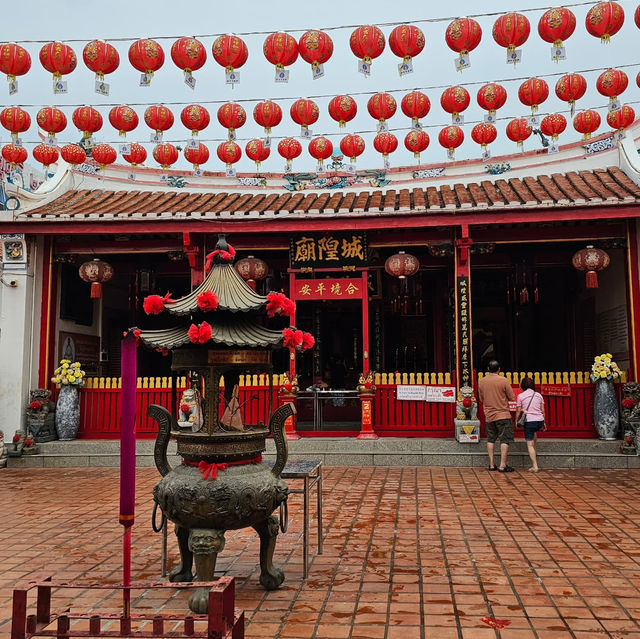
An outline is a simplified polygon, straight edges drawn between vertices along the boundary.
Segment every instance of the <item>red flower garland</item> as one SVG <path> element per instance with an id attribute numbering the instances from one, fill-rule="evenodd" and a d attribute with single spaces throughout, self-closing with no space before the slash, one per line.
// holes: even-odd
<path id="1" fill-rule="evenodd" d="M 210 340 L 212 336 L 212 326 L 205 321 L 198 326 L 194 324 L 192 324 L 188 331 L 188 335 L 191 342 L 198 344 L 203 344 Z"/>
<path id="2" fill-rule="evenodd" d="M 143 309 L 146 314 L 161 314 L 165 309 L 165 304 L 170 303 L 175 303 L 175 300 L 171 300 L 171 293 L 167 293 L 164 297 L 157 295 L 151 295 L 145 298 L 143 304 Z"/>
<path id="3" fill-rule="evenodd" d="M 197 296 L 197 302 L 198 308 L 204 312 L 208 312 L 217 310 L 219 301 L 217 295 L 211 291 L 207 291 Z"/>

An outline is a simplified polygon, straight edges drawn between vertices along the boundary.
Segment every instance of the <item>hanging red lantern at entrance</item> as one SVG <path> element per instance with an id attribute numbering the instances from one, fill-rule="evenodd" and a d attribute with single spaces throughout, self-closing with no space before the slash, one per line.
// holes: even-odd
<path id="1" fill-rule="evenodd" d="M 60 109 L 53 107 L 43 107 L 37 112 L 36 120 L 39 127 L 46 131 L 50 138 L 55 139 L 55 135 L 65 129 L 67 125 L 67 120 L 65 114 Z"/>
<path id="2" fill-rule="evenodd" d="M 528 19 L 522 14 L 514 12 L 510 12 L 503 15 L 496 20 L 493 27 L 492 34 L 495 42 L 499 45 L 507 49 L 508 61 L 513 61 L 514 65 L 519 61 L 516 52 L 516 48 L 524 44 L 528 39 L 530 32 L 530 24 Z"/>
<path id="3" fill-rule="evenodd" d="M 496 83 L 488 83 L 479 88 L 477 95 L 477 102 L 480 107 L 488 111 L 488 116 L 487 121 L 495 121 L 496 111 L 506 104 L 507 96 L 507 92 L 503 86 Z"/>
<path id="4" fill-rule="evenodd" d="M 482 37 L 482 30 L 478 22 L 472 18 L 464 17 L 454 19 L 448 26 L 445 33 L 445 40 L 450 49 L 459 54 L 460 58 L 467 55 L 479 45 Z"/>
<path id="5" fill-rule="evenodd" d="M 91 152 L 92 159 L 98 163 L 101 169 L 103 169 L 108 165 L 114 163 L 117 159 L 117 152 L 110 144 L 98 144 L 92 147 Z"/>
<path id="6" fill-rule="evenodd" d="M 53 74 L 54 83 L 60 82 L 62 76 L 70 73 L 77 67 L 77 58 L 73 49 L 69 46 L 56 41 L 44 45 L 40 50 L 39 57 L 41 63 L 45 70 Z"/>
<path id="7" fill-rule="evenodd" d="M 270 155 L 270 148 L 265 146 L 263 139 L 255 139 L 248 141 L 245 147 L 246 155 L 256 164 L 256 168 L 259 169 L 260 163 L 266 160 Z"/>
<path id="8" fill-rule="evenodd" d="M 384 125 L 386 120 L 392 117 L 395 113 L 397 109 L 397 104 L 395 99 L 391 94 L 379 92 L 370 97 L 367 104 L 367 108 L 370 115 L 379 122 L 379 131 Z"/>
<path id="9" fill-rule="evenodd" d="M 313 124 L 318 120 L 319 114 L 319 109 L 317 105 L 314 101 L 307 99 L 298 99 L 290 106 L 290 116 L 295 123 L 301 126 L 301 133 L 303 136 L 307 134 L 309 126 Z"/>
<path id="10" fill-rule="evenodd" d="M 518 147 L 522 152 L 524 141 L 530 137 L 532 133 L 532 129 L 526 118 L 515 118 L 509 122 L 506 128 L 506 133 L 509 139 L 517 143 Z"/>
<path id="11" fill-rule="evenodd" d="M 338 95 L 330 100 L 328 106 L 328 110 L 331 118 L 338 122 L 340 128 L 346 128 L 346 122 L 351 121 L 355 116 L 357 112 L 357 104 L 351 96 L 347 95 Z"/>
<path id="12" fill-rule="evenodd" d="M 190 79 L 193 72 L 199 69 L 205 64 L 207 56 L 205 47 L 198 39 L 191 37 L 182 37 L 174 42 L 171 48 L 170 54 L 173 61 L 176 66 L 184 72 L 185 78 Z"/>
<path id="13" fill-rule="evenodd" d="M 120 105 L 112 108 L 109 113 L 109 122 L 114 128 L 118 130 L 120 136 L 126 137 L 126 133 L 135 129 L 139 123 L 139 119 L 136 112 L 130 107 L 126 105 Z"/>
<path id="14" fill-rule="evenodd" d="M 575 130 L 583 134 L 585 140 L 589 139 L 594 132 L 599 128 L 601 122 L 601 118 L 597 111 L 590 108 L 579 113 L 574 117 L 573 124 Z"/>
<path id="15" fill-rule="evenodd" d="M 74 167 L 85 162 L 87 157 L 83 148 L 75 144 L 67 144 L 60 149 L 60 153 L 63 160 Z"/>
<path id="16" fill-rule="evenodd" d="M 310 141 L 308 149 L 310 154 L 318 163 L 319 168 L 323 168 L 323 161 L 331 157 L 333 153 L 333 144 L 328 138 L 321 136 L 314 138 Z"/>
<path id="17" fill-rule="evenodd" d="M 219 159 L 224 162 L 227 169 L 231 169 L 233 164 L 239 161 L 242 155 L 241 149 L 238 144 L 232 141 L 227 141 L 219 144 L 217 148 L 217 154 Z"/>
<path id="18" fill-rule="evenodd" d="M 610 112 L 607 115 L 607 122 L 609 126 L 618 131 L 622 131 L 624 129 L 629 127 L 635 120 L 635 113 L 632 107 L 624 104 L 619 110 Z"/>
<path id="19" fill-rule="evenodd" d="M 551 137 L 554 142 L 557 140 L 559 135 L 566 129 L 567 121 L 563 114 L 555 113 L 545 116 L 540 123 L 540 129 L 544 135 Z"/>
<path id="20" fill-rule="evenodd" d="M 553 44 L 554 49 L 563 49 L 563 41 L 567 40 L 574 33 L 576 26 L 576 18 L 574 13 L 565 7 L 554 7 L 546 11 L 540 18 L 538 24 L 538 32 L 541 38 L 546 42 Z M 558 61 L 558 57 L 554 55 L 554 59 Z"/>
<path id="21" fill-rule="evenodd" d="M 21 46 L 14 43 L 6 43 L 0 45 L 0 72 L 6 75 L 8 82 L 15 82 L 17 77 L 25 74 L 31 69 L 31 58 L 27 50 Z"/>
<path id="22" fill-rule="evenodd" d="M 225 128 L 227 128 L 229 140 L 235 139 L 235 130 L 243 126 L 246 122 L 246 112 L 242 106 L 233 102 L 227 102 L 219 107 L 217 113 L 217 118 L 220 124 Z"/>
<path id="23" fill-rule="evenodd" d="M 2 147 L 2 156 L 6 162 L 10 164 L 12 170 L 16 168 L 17 165 L 25 162 L 28 158 L 28 154 L 25 148 L 21 146 L 19 147 L 12 144 L 7 144 Z"/>
<path id="24" fill-rule="evenodd" d="M 582 75 L 575 73 L 570 73 L 561 77 L 556 84 L 555 91 L 558 98 L 566 102 L 570 105 L 571 115 L 573 115 L 575 107 L 575 102 L 579 99 L 584 96 L 587 88 L 587 83 L 585 79 Z"/>
<path id="25" fill-rule="evenodd" d="M 278 152 L 286 161 L 286 169 L 288 172 L 291 168 L 293 159 L 301 155 L 302 147 L 299 141 L 294 138 L 290 137 L 280 141 L 278 145 Z"/>
<path id="26" fill-rule="evenodd" d="M 392 153 L 398 148 L 398 138 L 393 134 L 386 131 L 375 136 L 373 143 L 376 150 L 386 159 L 390 153 Z"/>
<path id="27" fill-rule="evenodd" d="M 212 54 L 216 62 L 220 65 L 225 68 L 226 73 L 233 74 L 237 68 L 242 67 L 246 62 L 248 58 L 248 49 L 246 44 L 242 39 L 235 35 L 225 34 L 217 38 L 212 45 Z"/>
<path id="28" fill-rule="evenodd" d="M 374 25 L 365 25 L 359 27 L 352 32 L 349 42 L 351 50 L 356 57 L 361 60 L 361 64 L 366 66 L 369 69 L 373 59 L 379 57 L 384 50 L 386 44 L 384 35 L 380 29 Z"/>
<path id="29" fill-rule="evenodd" d="M 314 78 L 319 77 L 324 74 L 320 72 L 322 65 L 330 59 L 333 53 L 334 47 L 332 39 L 327 33 L 317 30 L 308 30 L 300 38 L 298 44 L 298 48 L 301 58 L 311 65 Z"/>
<path id="30" fill-rule="evenodd" d="M 412 120 L 412 125 L 415 129 L 420 127 L 419 119 L 426 117 L 430 110 L 431 104 L 427 95 L 419 91 L 413 91 L 403 96 L 401 103 L 401 109 L 404 114 Z"/>
<path id="31" fill-rule="evenodd" d="M 263 127 L 266 134 L 269 135 L 273 127 L 277 126 L 282 120 L 282 108 L 275 102 L 270 100 L 266 100 L 255 105 L 253 112 L 254 119 L 258 125 Z"/>
<path id="32" fill-rule="evenodd" d="M 626 73 L 620 70 L 611 68 L 601 73 L 598 78 L 596 83 L 596 87 L 599 93 L 605 97 L 608 97 L 610 102 L 614 102 L 617 101 L 618 96 L 624 92 L 628 86 L 628 77 Z"/>
<path id="33" fill-rule="evenodd" d="M 425 37 L 423 31 L 414 25 L 398 25 L 392 31 L 389 36 L 389 45 L 393 54 L 402 59 L 404 64 L 411 66 L 412 62 L 412 58 L 421 53 L 425 45 Z"/>
<path id="34" fill-rule="evenodd" d="M 175 146 L 169 143 L 162 143 L 155 146 L 153 150 L 153 158 L 159 163 L 163 169 L 167 169 L 178 160 L 179 154 Z"/>
<path id="35" fill-rule="evenodd" d="M 464 141 L 464 133 L 460 127 L 453 125 L 449 125 L 441 130 L 438 136 L 438 140 L 441 146 L 447 149 L 447 154 L 449 159 L 454 159 L 455 149 L 459 147 Z"/>
<path id="36" fill-rule="evenodd" d="M 184 150 L 184 158 L 193 165 L 194 171 L 198 171 L 200 166 L 208 161 L 210 154 L 208 147 L 199 141 L 197 148 L 186 147 Z"/>
<path id="37" fill-rule="evenodd" d="M 462 86 L 457 85 L 444 90 L 441 96 L 440 102 L 443 110 L 452 115 L 452 122 L 455 124 L 461 123 L 460 113 L 464 111 L 470 105 L 470 96 L 468 91 Z"/>
<path id="38" fill-rule="evenodd" d="M 355 163 L 358 156 L 364 152 L 365 147 L 365 143 L 362 137 L 356 134 L 349 134 L 344 136 L 340 142 L 340 148 L 343 154 L 349 158 L 351 163 Z"/>
<path id="39" fill-rule="evenodd" d="M 83 52 L 83 60 L 86 67 L 91 71 L 95 73 L 95 79 L 100 82 L 104 81 L 104 76 L 113 72 L 119 67 L 120 60 L 119 55 L 114 46 L 104 41 L 98 40 L 93 40 L 85 45 Z"/>
<path id="40" fill-rule="evenodd" d="M 114 274 L 114 270 L 111 265 L 97 258 L 91 260 L 82 264 L 79 268 L 79 275 L 82 280 L 91 284 L 90 298 L 94 299 L 102 298 L 102 284 L 111 280 Z"/>
<path id="41" fill-rule="evenodd" d="M 31 118 L 28 112 L 19 107 L 15 106 L 16 107 L 7 107 L 0 112 L 0 122 L 5 129 L 11 132 L 11 139 L 15 140 L 18 138 L 18 134 L 27 131 L 31 124 Z"/>
<path id="42" fill-rule="evenodd" d="M 634 15 L 634 20 L 636 25 L 640 30 L 640 4 L 636 9 Z"/>
<path id="43" fill-rule="evenodd" d="M 403 251 L 399 251 L 398 253 L 391 256 L 386 259 L 384 268 L 388 274 L 401 280 L 410 277 L 418 272 L 420 264 L 416 257 Z"/>
<path id="44" fill-rule="evenodd" d="M 94 108 L 90 106 L 83 106 L 75 109 L 72 115 L 72 120 L 75 126 L 83 133 L 83 137 L 86 139 L 90 138 L 93 134 L 102 128 L 103 120 L 101 114 Z"/>
<path id="45" fill-rule="evenodd" d="M 530 78 L 521 84 L 518 91 L 518 95 L 520 102 L 526 106 L 531 107 L 532 115 L 536 113 L 540 104 L 541 104 L 548 98 L 549 92 L 549 88 L 547 82 L 540 78 Z"/>
<path id="46" fill-rule="evenodd" d="M 145 148 L 139 144 L 133 142 L 130 146 L 130 150 L 128 154 L 123 154 L 123 159 L 131 164 L 132 167 L 142 164 L 146 161 L 147 156 L 147 152 Z"/>
<path id="47" fill-rule="evenodd" d="M 590 289 L 598 288 L 598 278 L 597 273 L 608 267 L 610 263 L 610 257 L 606 252 L 589 244 L 587 247 L 576 252 L 572 258 L 572 264 L 575 269 L 586 273 L 586 287 Z"/>
<path id="48" fill-rule="evenodd" d="M 478 123 L 473 128 L 471 134 L 473 141 L 480 145 L 483 152 L 486 152 L 487 145 L 495 141 L 497 137 L 497 129 L 493 124 L 487 123 Z"/>
<path id="49" fill-rule="evenodd" d="M 298 44 L 294 37 L 287 33 L 283 32 L 277 32 L 268 35 L 264 42 L 263 48 L 263 52 L 266 58 L 271 64 L 275 65 L 277 76 L 284 72 L 284 67 L 292 65 L 297 60 L 298 54 Z"/>
<path id="50" fill-rule="evenodd" d="M 162 139 L 163 132 L 171 128 L 174 123 L 174 116 L 170 109 L 163 105 L 150 105 L 145 111 L 144 116 L 145 124 L 155 131 L 156 135 L 159 139 Z"/>
<path id="51" fill-rule="evenodd" d="M 138 40 L 131 44 L 128 53 L 128 57 L 131 65 L 145 76 L 143 79 L 143 84 L 148 85 L 155 72 L 159 70 L 164 64 L 165 56 L 163 49 L 157 42 L 151 39 L 143 39 Z"/>
<path id="52" fill-rule="evenodd" d="M 210 124 L 210 114 L 206 108 L 198 104 L 192 104 L 183 108 L 181 115 L 181 123 L 192 133 L 192 137 L 196 137 L 200 131 L 204 130 Z"/>
<path id="53" fill-rule="evenodd" d="M 407 133 L 404 142 L 406 148 L 413 153 L 419 164 L 420 157 L 420 153 L 424 151 L 428 148 L 430 141 L 428 134 L 422 130 L 412 130 Z"/>
<path id="54" fill-rule="evenodd" d="M 585 23 L 587 31 L 592 35 L 600 38 L 602 43 L 608 43 L 611 36 L 615 35 L 620 29 L 624 22 L 624 10 L 618 3 L 609 1 L 610 2 L 599 2 L 589 9 L 587 13 Z"/>
<path id="55" fill-rule="evenodd" d="M 59 153 L 57 147 L 43 144 L 39 144 L 34 148 L 32 153 L 35 160 L 43 164 L 45 171 L 52 164 L 58 161 Z"/>
<path id="56" fill-rule="evenodd" d="M 251 255 L 247 257 L 239 260 L 234 264 L 235 270 L 253 291 L 256 291 L 256 282 L 264 279 L 268 274 L 268 264 L 262 260 Z"/>

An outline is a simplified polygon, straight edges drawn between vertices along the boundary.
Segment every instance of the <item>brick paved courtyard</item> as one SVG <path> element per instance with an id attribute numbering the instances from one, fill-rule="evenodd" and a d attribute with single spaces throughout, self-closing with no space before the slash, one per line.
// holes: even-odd
<path id="1" fill-rule="evenodd" d="M 266 593 L 258 584 L 258 541 L 252 530 L 230 533 L 218 564 L 220 572 L 236 577 L 237 605 L 245 610 L 248 638 L 325 639 L 447 639 L 451 637 L 523 639 L 533 637 L 640 638 L 640 508 L 637 493 L 640 471 L 550 470 L 537 474 L 521 472 L 505 475 L 472 468 L 353 467 L 325 469 L 324 494 L 324 554 L 314 558 L 306 584 L 302 579 L 301 541 L 302 521 L 301 495 L 291 496 L 289 531 L 279 538 L 276 559 L 288 577 L 280 591 Z M 38 573 L 50 573 L 58 580 L 120 580 L 122 528 L 117 524 L 119 470 L 104 468 L 63 469 L 16 469 L 0 471 L 1 522 L 0 637 L 8 637 L 12 586 Z M 159 477 L 155 469 L 138 470 L 138 508 L 134 536 L 134 580 L 159 579 L 161 539 L 150 527 L 152 487 Z M 117 610 L 117 596 L 81 591 L 58 591 L 53 608 L 65 604 L 80 612 L 94 606 L 101 610 Z M 185 597 L 170 590 L 143 593 L 133 607 L 186 611 Z M 498 632 L 481 621 L 486 616 L 511 622 L 509 626 Z M 176 560 L 176 544 L 170 534 L 170 562 Z"/>

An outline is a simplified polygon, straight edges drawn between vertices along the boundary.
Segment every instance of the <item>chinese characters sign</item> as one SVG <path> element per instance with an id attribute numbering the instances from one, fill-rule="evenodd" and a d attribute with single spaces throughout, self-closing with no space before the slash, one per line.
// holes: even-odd
<path id="1" fill-rule="evenodd" d="M 459 365 L 460 386 L 472 386 L 471 370 L 472 366 L 471 350 L 470 327 L 470 307 L 469 302 L 470 298 L 469 279 L 467 276 L 458 276 L 457 279 L 457 345 Z"/>
<path id="2" fill-rule="evenodd" d="M 341 233 L 339 234 L 329 234 L 318 237 L 312 234 L 291 237 L 290 244 L 290 254 L 291 268 L 324 268 L 348 266 L 365 266 L 367 262 L 367 254 L 366 235 L 362 233 Z"/>
<path id="3" fill-rule="evenodd" d="M 345 279 L 328 278 L 324 279 L 297 279 L 294 283 L 292 298 L 297 301 L 304 300 L 362 299 L 364 288 L 362 279 Z"/>

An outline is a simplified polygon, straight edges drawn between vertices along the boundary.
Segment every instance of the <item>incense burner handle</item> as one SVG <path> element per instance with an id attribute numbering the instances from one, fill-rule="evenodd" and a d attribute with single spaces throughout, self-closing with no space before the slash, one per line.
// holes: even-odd
<path id="1" fill-rule="evenodd" d="M 289 402 L 281 406 L 273 413 L 269 422 L 269 429 L 275 443 L 277 455 L 276 461 L 272 470 L 274 476 L 279 477 L 286 464 L 288 456 L 288 451 L 287 442 L 284 430 L 285 426 L 285 421 L 297 412 L 293 403 Z"/>
<path id="2" fill-rule="evenodd" d="M 165 476 L 172 470 L 167 458 L 167 450 L 172 426 L 178 427 L 173 417 L 164 407 L 155 404 L 148 406 L 147 415 L 158 423 L 158 433 L 156 439 L 154 450 L 154 461 L 157 468 L 161 475 Z"/>

